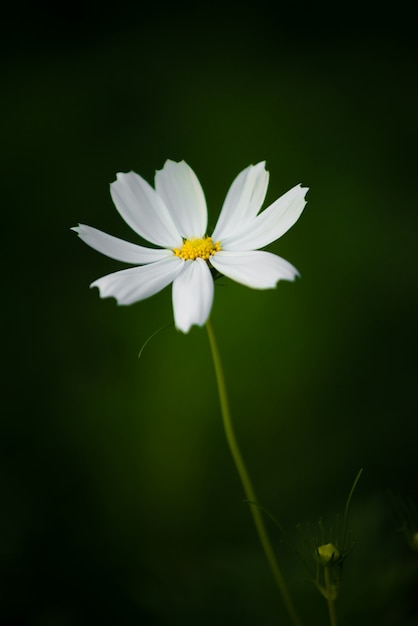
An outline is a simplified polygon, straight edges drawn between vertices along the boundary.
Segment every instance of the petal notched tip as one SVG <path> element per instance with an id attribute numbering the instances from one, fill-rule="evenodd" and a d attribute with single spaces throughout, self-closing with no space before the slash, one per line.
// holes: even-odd
<path id="1" fill-rule="evenodd" d="M 304 186 L 302 185 L 304 184 L 300 183 L 296 186 L 299 187 L 301 191 L 304 191 L 304 195 L 305 197 L 308 191 L 309 191 L 309 187 Z"/>
<path id="2" fill-rule="evenodd" d="M 101 279 L 97 279 L 97 280 L 90 284 L 89 287 L 90 289 L 97 288 L 99 293 L 99 297 L 102 299 L 113 298 L 119 306 L 128 304 L 120 301 L 119 301 L 118 297 L 116 294 L 108 292 L 106 289 L 105 285 L 101 283 Z"/>
<path id="3" fill-rule="evenodd" d="M 172 159 L 166 159 L 161 169 L 156 171 L 161 171 L 168 167 L 179 165 L 185 165 L 188 167 L 189 167 L 187 163 L 186 163 L 184 159 L 180 160 L 181 161 L 176 161 Z"/>

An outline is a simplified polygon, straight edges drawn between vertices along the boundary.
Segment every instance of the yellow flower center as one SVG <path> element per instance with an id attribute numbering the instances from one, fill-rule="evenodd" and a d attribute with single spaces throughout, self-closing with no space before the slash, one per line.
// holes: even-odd
<path id="1" fill-rule="evenodd" d="M 207 260 L 217 252 L 221 250 L 220 242 L 213 243 L 211 236 L 200 239 L 199 238 L 193 239 L 186 239 L 181 248 L 176 248 L 172 250 L 176 256 L 185 260 L 194 260 L 201 257 L 203 260 Z"/>

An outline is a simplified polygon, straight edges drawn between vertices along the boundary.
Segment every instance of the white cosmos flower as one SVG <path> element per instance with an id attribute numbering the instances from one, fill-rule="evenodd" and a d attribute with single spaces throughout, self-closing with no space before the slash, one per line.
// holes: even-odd
<path id="1" fill-rule="evenodd" d="M 208 319 L 213 301 L 214 285 L 211 268 L 239 283 L 255 289 L 273 289 L 279 280 L 293 280 L 299 273 L 289 262 L 274 254 L 260 250 L 280 237 L 296 222 L 304 208 L 307 189 L 297 185 L 260 213 L 267 189 L 269 176 L 264 162 L 249 166 L 236 177 L 227 194 L 217 223 L 211 236 L 207 236 L 207 209 L 204 194 L 196 175 L 186 163 L 167 160 L 163 168 L 155 173 L 155 190 L 140 176 L 133 172 L 117 174 L 117 180 L 109 186 L 113 202 L 124 221 L 140 236 L 159 248 L 150 248 L 127 242 L 82 224 L 73 229 L 85 243 L 108 257 L 137 266 L 107 275 L 93 282 L 90 287 L 98 287 L 101 298 L 114 297 L 120 305 L 128 305 L 152 296 L 171 283 L 175 326 L 186 334 L 193 325 L 203 326 Z"/>

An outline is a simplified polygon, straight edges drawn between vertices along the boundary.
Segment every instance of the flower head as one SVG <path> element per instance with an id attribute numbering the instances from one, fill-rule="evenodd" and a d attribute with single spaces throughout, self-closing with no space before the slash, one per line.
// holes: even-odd
<path id="1" fill-rule="evenodd" d="M 260 289 L 274 288 L 279 280 L 293 280 L 299 273 L 289 262 L 274 254 L 260 250 L 280 237 L 296 222 L 304 208 L 307 189 L 297 185 L 260 213 L 267 189 L 269 176 L 264 162 L 246 168 L 234 180 L 226 196 L 218 221 L 212 234 L 207 235 L 207 209 L 204 194 L 196 175 L 186 163 L 167 160 L 163 168 L 155 173 L 155 190 L 140 176 L 133 172 L 117 174 L 117 180 L 111 184 L 110 190 L 113 201 L 122 218 L 137 234 L 157 247 L 150 248 L 127 242 L 82 224 L 73 229 L 86 244 L 109 257 L 135 266 L 102 277 L 92 283 L 90 287 L 98 287 L 101 298 L 114 297 L 120 305 L 128 305 L 152 296 L 171 283 L 175 326 L 186 334 L 194 324 L 201 326 L 208 320 L 213 300 L 214 282 L 211 269 L 251 288 Z"/>

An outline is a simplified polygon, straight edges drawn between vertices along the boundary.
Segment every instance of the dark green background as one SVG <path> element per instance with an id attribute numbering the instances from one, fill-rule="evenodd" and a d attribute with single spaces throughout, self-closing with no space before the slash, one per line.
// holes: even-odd
<path id="1" fill-rule="evenodd" d="M 339 7 L 339 15 L 323 8 L 247 6 L 126 5 L 65 9 L 63 15 L 36 6 L 3 22 L 2 119 L 3 380 L 5 387 L 1 425 L 0 614 L 4 625 L 75 626 L 98 624 L 177 626 L 231 624 L 271 626 L 289 623 L 262 553 L 223 434 L 213 370 L 205 330 L 195 328 L 186 337 L 170 328 L 157 335 L 137 360 L 141 345 L 155 330 L 172 322 L 170 289 L 132 307 L 119 307 L 87 288 L 92 281 L 123 266 L 87 248 L 69 229 L 80 221 L 135 242 L 135 237 L 113 208 L 108 187 L 118 171 L 135 170 L 151 182 L 166 158 L 187 160 L 203 184 L 213 225 L 228 187 L 239 170 L 264 159 L 271 174 L 267 203 L 300 182 L 312 189 L 302 219 L 270 249 L 295 264 L 303 277 L 295 283 L 280 283 L 276 291 L 256 292 L 224 280 L 216 286 L 213 320 L 222 353 L 237 434 L 262 504 L 296 537 L 295 526 L 340 513 L 358 469 L 365 468 L 351 505 L 350 527 L 357 544 L 345 564 L 338 608 L 341 625 L 416 626 L 417 558 L 393 519 L 389 491 L 417 500 L 417 241 L 416 160 L 417 130 L 416 45 L 410 16 L 402 12 L 364 16 L 364 7 Z M 305 625 L 327 624 L 326 604 L 272 522 L 267 524 Z"/>

